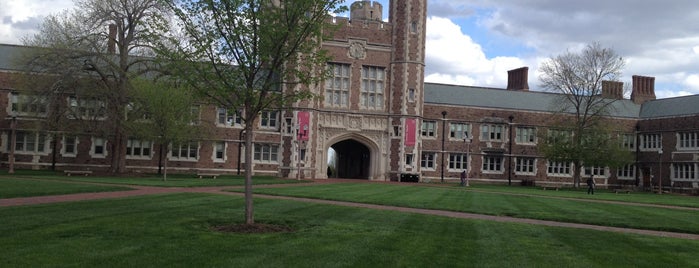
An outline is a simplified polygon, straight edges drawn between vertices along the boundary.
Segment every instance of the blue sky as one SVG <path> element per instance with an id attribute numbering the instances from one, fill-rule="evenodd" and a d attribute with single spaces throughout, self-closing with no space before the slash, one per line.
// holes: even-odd
<path id="1" fill-rule="evenodd" d="M 427 68 L 425 81 L 433 82 L 503 88 L 507 83 L 507 70 L 529 66 L 529 85 L 532 90 L 539 90 L 538 67 L 542 62 L 567 50 L 575 51 L 592 42 L 599 42 L 602 46 L 614 49 L 627 62 L 622 81 L 630 85 L 632 74 L 656 77 L 656 94 L 658 99 L 699 93 L 699 0 L 585 0 L 428 0 L 428 8 L 426 62 Z M 21 44 L 20 37 L 36 33 L 36 27 L 45 15 L 59 12 L 72 6 L 71 0 L 1 0 L 0 5 L 0 43 Z M 384 18 L 388 17 L 388 0 L 379 0 L 384 7 Z M 347 0 L 348 5 L 355 0 Z"/>

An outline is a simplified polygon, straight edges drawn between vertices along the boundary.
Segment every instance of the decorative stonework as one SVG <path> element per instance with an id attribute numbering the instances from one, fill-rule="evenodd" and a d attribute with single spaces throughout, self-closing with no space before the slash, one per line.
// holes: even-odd
<path id="1" fill-rule="evenodd" d="M 348 55 L 350 58 L 359 59 L 365 59 L 366 57 L 366 42 L 364 41 L 350 41 L 349 49 L 348 51 Z"/>
<path id="2" fill-rule="evenodd" d="M 358 131 L 365 132 L 369 131 L 374 132 L 387 132 L 388 128 L 388 118 L 384 116 L 356 115 L 332 113 L 322 113 L 318 115 L 318 122 L 320 127 L 326 129 L 338 129 L 346 132 L 349 131 Z"/>
<path id="3" fill-rule="evenodd" d="M 347 128 L 350 130 L 354 130 L 358 131 L 362 129 L 362 119 L 361 117 L 349 116 L 347 119 Z"/>

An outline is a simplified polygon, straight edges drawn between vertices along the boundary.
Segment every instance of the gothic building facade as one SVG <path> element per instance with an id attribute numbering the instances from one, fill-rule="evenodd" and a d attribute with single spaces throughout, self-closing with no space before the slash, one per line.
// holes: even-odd
<path id="1" fill-rule="evenodd" d="M 510 71 L 507 88 L 501 89 L 428 83 L 424 83 L 427 0 L 391 0 L 388 7 L 389 21 L 382 21 L 383 5 L 369 1 L 356 1 L 351 6 L 350 17 L 331 19 L 339 27 L 333 38 L 322 45 L 334 58 L 327 64 L 333 75 L 324 84 L 312 90 L 321 98 L 297 102 L 290 110 L 264 112 L 256 128 L 253 150 L 255 173 L 292 178 L 347 178 L 400 181 L 417 179 L 421 181 L 456 180 L 464 169 L 472 180 L 497 183 L 524 183 L 565 185 L 573 183 L 572 164 L 549 161 L 537 151 L 538 133 L 548 127 L 550 118 L 557 115 L 553 106 L 559 99 L 557 94 L 529 91 L 526 67 Z M 598 185 L 613 187 L 648 187 L 660 183 L 666 188 L 696 190 L 699 184 L 699 95 L 655 100 L 654 77 L 633 76 L 631 99 L 624 99 L 621 83 L 606 82 L 603 87 L 603 96 L 614 100 L 614 113 L 605 119 L 617 126 L 625 145 L 635 156 L 635 162 L 619 169 L 600 166 L 583 168 L 584 175 L 594 175 Z M 111 155 L 109 138 L 87 133 L 50 132 L 37 129 L 34 122 L 41 119 L 41 107 L 22 105 L 22 94 L 10 79 L 20 70 L 11 64 L 10 55 L 21 53 L 23 46 L 0 45 L 0 117 L 2 165 L 9 165 L 11 148 L 17 168 L 80 170 L 108 170 Z M 127 168 L 134 172 L 156 172 L 163 161 L 156 152 L 164 151 L 170 168 L 174 171 L 192 173 L 201 172 L 225 174 L 239 173 L 242 166 L 242 127 L 236 114 L 214 105 L 202 105 L 199 110 L 201 122 L 214 129 L 212 137 L 182 145 L 161 148 L 149 141 L 130 139 L 126 150 Z"/>

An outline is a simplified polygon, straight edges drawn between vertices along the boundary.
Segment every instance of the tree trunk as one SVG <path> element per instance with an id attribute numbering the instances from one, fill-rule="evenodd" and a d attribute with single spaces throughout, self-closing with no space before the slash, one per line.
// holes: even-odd
<path id="1" fill-rule="evenodd" d="M 251 122 L 246 122 L 245 127 L 245 210 L 246 224 L 254 224 L 254 212 L 253 208 L 252 185 L 252 161 L 253 147 L 252 143 L 253 139 L 252 127 L 254 124 L 254 120 Z"/>
<path id="2" fill-rule="evenodd" d="M 119 126 L 117 126 L 117 130 L 115 134 L 112 148 L 113 148 L 112 154 L 112 158 L 111 169 L 112 173 L 121 174 L 125 173 L 126 170 L 125 165 L 126 160 L 125 159 L 125 153 L 126 141 L 125 143 L 126 138 Z"/>
<path id="3" fill-rule="evenodd" d="M 163 166 L 164 164 L 163 171 L 163 181 L 167 181 L 167 166 L 168 162 L 166 158 L 164 162 L 163 160 Z"/>

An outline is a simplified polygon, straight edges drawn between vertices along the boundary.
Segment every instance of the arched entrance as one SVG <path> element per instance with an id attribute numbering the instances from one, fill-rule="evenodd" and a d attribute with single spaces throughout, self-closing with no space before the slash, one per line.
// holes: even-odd
<path id="1" fill-rule="evenodd" d="M 351 139 L 338 142 L 330 146 L 334 152 L 330 161 L 335 166 L 330 168 L 329 177 L 359 179 L 369 179 L 370 175 L 371 159 L 371 152 L 367 146 L 357 141 Z"/>

